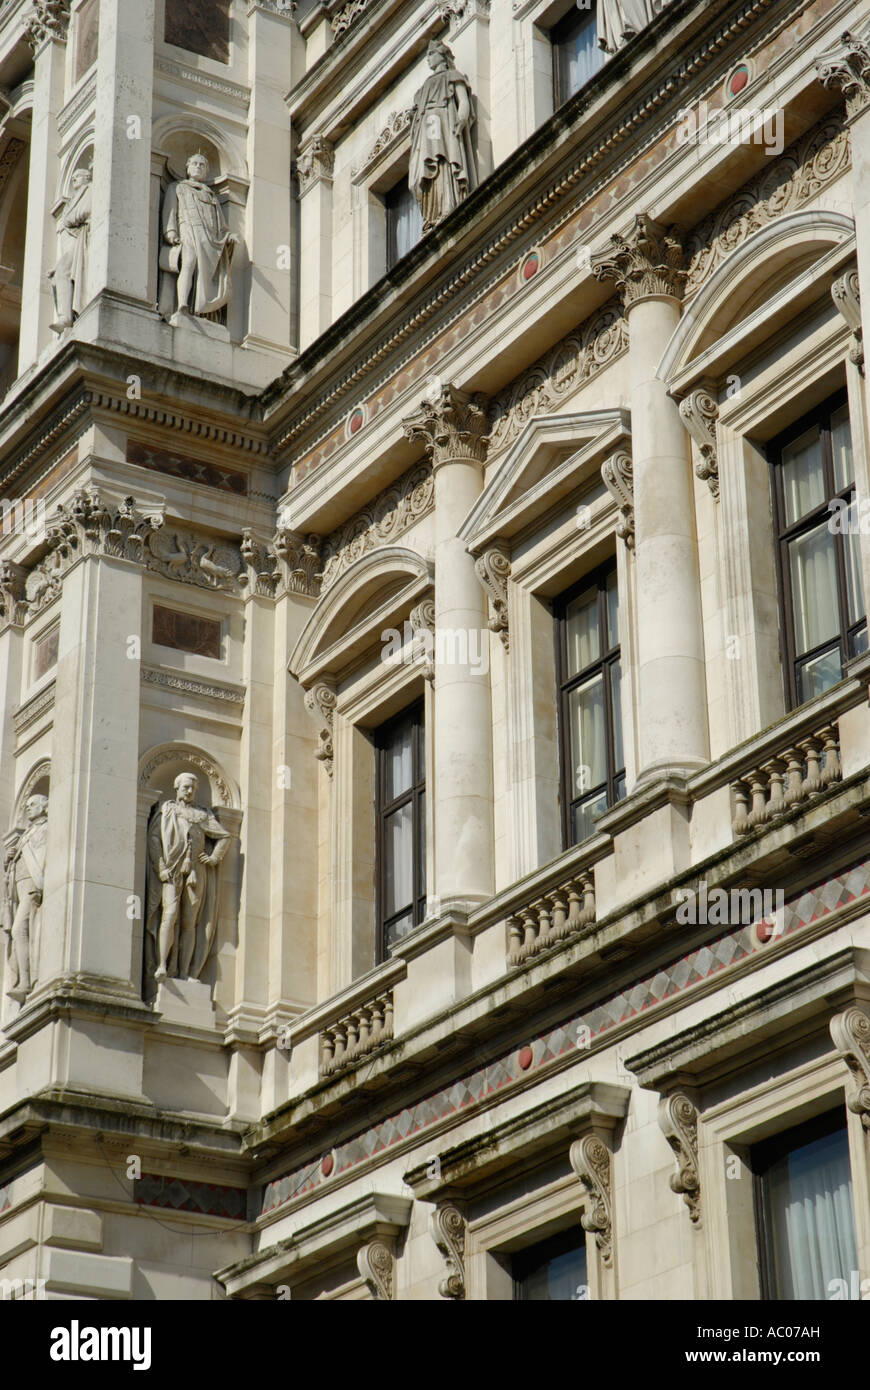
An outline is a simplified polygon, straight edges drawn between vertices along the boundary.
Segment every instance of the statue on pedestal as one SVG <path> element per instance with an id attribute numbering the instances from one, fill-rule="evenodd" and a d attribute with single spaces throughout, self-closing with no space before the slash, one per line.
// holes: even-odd
<path id="1" fill-rule="evenodd" d="M 170 184 L 165 196 L 162 224 L 163 245 L 159 257 L 160 270 L 176 277 L 175 310 L 178 315 L 212 316 L 228 304 L 231 290 L 231 264 L 238 238 L 228 230 L 217 195 L 207 181 L 209 162 L 204 154 L 196 153 L 186 162 L 187 177 Z"/>
<path id="2" fill-rule="evenodd" d="M 170 978 L 198 980 L 208 960 L 216 932 L 219 907 L 219 870 L 230 843 L 230 832 L 220 824 L 213 812 L 195 804 L 199 781 L 193 773 L 182 773 L 174 780 L 176 799 L 168 799 L 152 813 L 148 834 L 148 867 L 146 927 L 156 983 Z"/>
<path id="3" fill-rule="evenodd" d="M 2 925 L 8 939 L 8 958 L 11 974 L 9 996 L 22 1002 L 32 989 L 36 974 L 36 958 L 38 941 L 37 926 L 44 888 L 48 797 L 35 793 L 26 801 L 27 829 L 17 829 L 7 838 L 4 859 L 5 898 Z"/>
<path id="4" fill-rule="evenodd" d="M 60 220 L 59 257 L 54 270 L 49 273 L 53 292 L 56 318 L 51 327 L 58 335 L 70 327 L 87 302 L 87 263 L 92 190 L 90 169 L 84 168 L 75 171 L 72 177 L 72 189 Z"/>
<path id="5" fill-rule="evenodd" d="M 428 231 L 452 212 L 476 185 L 476 169 L 470 131 L 473 120 L 472 96 L 468 79 L 455 69 L 453 52 L 441 40 L 433 39 L 428 46 L 427 59 L 433 71 L 416 94 L 411 129 L 411 143 L 408 182 L 421 207 L 424 233 Z"/>

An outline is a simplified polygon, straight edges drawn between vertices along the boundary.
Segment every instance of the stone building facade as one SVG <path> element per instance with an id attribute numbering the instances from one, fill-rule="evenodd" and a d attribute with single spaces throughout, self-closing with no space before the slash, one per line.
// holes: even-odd
<path id="1" fill-rule="evenodd" d="M 2 0 L 0 15 L 0 823 L 3 844 L 0 1040 L 0 1280 L 53 1297 L 156 1299 L 702 1299 L 859 1297 L 870 1282 L 870 666 L 863 595 L 870 590 L 870 455 L 861 284 L 870 281 L 870 5 L 853 0 L 477 0 Z"/>

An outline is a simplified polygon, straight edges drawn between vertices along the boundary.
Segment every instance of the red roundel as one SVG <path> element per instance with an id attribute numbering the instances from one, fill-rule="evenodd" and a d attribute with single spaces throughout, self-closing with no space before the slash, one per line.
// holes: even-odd
<path id="1" fill-rule="evenodd" d="M 321 1171 L 324 1178 L 328 1178 L 332 1174 L 334 1167 L 334 1158 L 332 1154 L 328 1154 L 322 1159 L 321 1166 Z"/>
<path id="2" fill-rule="evenodd" d="M 740 65 L 734 71 L 729 78 L 728 87 L 728 92 L 729 96 L 736 96 L 745 88 L 749 81 L 749 71 L 746 65 Z"/>
<path id="3" fill-rule="evenodd" d="M 533 1052 L 531 1046 L 525 1046 L 519 1050 L 518 1057 L 518 1064 L 523 1071 L 528 1070 L 532 1063 L 533 1059 Z"/>
<path id="4" fill-rule="evenodd" d="M 537 253 L 533 253 L 528 256 L 523 265 L 522 270 L 522 276 L 525 281 L 529 281 L 538 271 L 540 267 L 540 259 Z"/>
<path id="5" fill-rule="evenodd" d="M 364 414 L 361 408 L 357 408 L 351 415 L 349 425 L 349 430 L 352 435 L 358 432 L 362 427 L 364 423 Z"/>

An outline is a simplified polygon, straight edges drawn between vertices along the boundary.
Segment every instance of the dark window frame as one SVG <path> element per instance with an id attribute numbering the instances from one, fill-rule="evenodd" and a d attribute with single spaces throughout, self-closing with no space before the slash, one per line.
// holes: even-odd
<path id="1" fill-rule="evenodd" d="M 601 792 L 602 786 L 606 789 L 608 809 L 616 803 L 616 781 L 625 775 L 625 767 L 615 768 L 614 708 L 612 668 L 621 658 L 621 642 L 612 647 L 573 676 L 568 677 L 567 640 L 567 609 L 572 600 L 589 588 L 597 586 L 599 630 L 609 636 L 607 606 L 607 578 L 617 573 L 616 561 L 613 557 L 587 574 L 554 600 L 553 606 L 556 646 L 556 666 L 558 693 L 560 780 L 563 846 L 564 851 L 573 847 L 573 807 Z M 568 705 L 571 692 L 600 671 L 604 673 L 605 705 L 605 752 L 606 780 L 578 796 L 573 795 L 573 770 L 570 746 L 570 724 Z M 620 594 L 617 581 L 617 603 Z"/>
<path id="2" fill-rule="evenodd" d="M 834 478 L 831 421 L 835 412 L 848 404 L 848 396 L 844 387 L 798 419 L 768 443 L 766 451 L 771 473 L 771 489 L 776 558 L 777 588 L 780 616 L 780 644 L 788 708 L 793 711 L 805 702 L 799 696 L 797 667 L 828 650 L 834 651 L 835 642 L 830 638 L 799 656 L 796 651 L 793 597 L 788 551 L 789 543 L 802 534 L 816 528 L 830 514 L 829 503 L 837 497 L 847 503 L 857 494 L 855 480 L 845 489 L 836 492 Z M 825 498 L 821 504 L 794 523 L 787 526 L 781 462 L 784 448 L 815 425 L 819 425 L 825 489 Z M 840 627 L 838 640 L 842 670 L 855 654 L 850 650 L 852 641 L 867 624 L 866 614 L 856 623 L 849 624 L 846 560 L 847 537 L 840 533 L 834 534 Z"/>
<path id="3" fill-rule="evenodd" d="M 409 196 L 413 198 L 408 181 L 407 169 L 382 196 L 385 209 L 385 249 L 386 271 L 392 270 L 404 257 L 398 254 L 397 233 L 397 219 L 398 211 L 391 199 L 403 184 Z M 413 245 L 417 245 L 424 235 L 421 228 L 420 235 Z M 410 254 L 411 247 L 404 255 Z"/>
<path id="4" fill-rule="evenodd" d="M 748 1164 L 753 1176 L 753 1206 L 761 1301 L 779 1301 L 776 1291 L 775 1261 L 773 1247 L 773 1226 L 766 1177 L 772 1166 L 790 1153 L 820 1139 L 845 1130 L 848 1144 L 848 1126 L 846 1110 L 842 1107 L 836 1107 L 751 1146 Z"/>
<path id="5" fill-rule="evenodd" d="M 581 10 L 573 0 L 570 9 L 549 29 L 548 36 L 552 47 L 554 108 L 557 109 L 575 95 L 575 91 L 563 91 L 565 84 L 562 76 L 560 56 L 562 44 L 570 37 L 589 23 L 590 16 L 597 31 L 596 4 L 593 0 L 588 10 Z M 576 91 L 582 90 L 582 84 Z"/>
<path id="6" fill-rule="evenodd" d="M 412 907 L 414 931 L 425 920 L 427 900 L 426 887 L 425 842 L 426 829 L 425 814 L 426 780 L 425 751 L 425 700 L 415 701 L 375 730 L 374 737 L 376 765 L 375 772 L 375 869 L 376 965 L 391 958 L 386 936 L 391 922 L 404 915 L 406 908 L 386 919 L 384 911 L 386 901 L 384 827 L 387 817 L 408 803 L 412 804 L 412 880 L 414 887 Z M 413 719 L 411 787 L 388 802 L 384 798 L 386 783 L 385 757 L 391 737 L 396 727 L 406 722 L 409 717 Z"/>
<path id="7" fill-rule="evenodd" d="M 513 1301 L 521 1301 L 520 1290 L 523 1280 L 537 1269 L 562 1255 L 570 1253 L 575 1250 L 583 1249 L 586 1259 L 586 1286 L 588 1290 L 589 1272 L 589 1259 L 586 1233 L 579 1223 L 567 1227 L 542 1240 L 533 1242 L 510 1254 L 510 1271 L 513 1287 Z"/>

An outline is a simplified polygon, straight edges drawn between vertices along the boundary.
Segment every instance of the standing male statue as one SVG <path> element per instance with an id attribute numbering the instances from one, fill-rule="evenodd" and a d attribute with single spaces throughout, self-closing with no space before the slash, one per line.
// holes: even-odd
<path id="1" fill-rule="evenodd" d="M 178 313 L 202 316 L 214 314 L 228 303 L 231 286 L 231 263 L 238 238 L 228 231 L 217 195 L 207 182 L 209 164 L 204 154 L 196 153 L 186 162 L 187 178 L 171 183 L 166 194 L 163 211 L 163 247 L 160 254 L 160 269 L 176 276 L 176 308 Z"/>
<path id="2" fill-rule="evenodd" d="M 56 318 L 50 327 L 58 334 L 70 327 L 87 302 L 87 263 L 92 191 L 90 169 L 80 168 L 72 175 L 72 190 L 60 219 L 59 256 L 55 268 L 48 277 L 52 285 Z"/>
<path id="3" fill-rule="evenodd" d="M 210 954 L 216 930 L 219 906 L 219 866 L 230 844 L 230 835 L 211 812 L 195 804 L 199 779 L 192 773 L 182 773 L 174 780 L 176 799 L 167 799 L 152 815 L 148 833 L 148 870 L 146 926 L 155 967 L 153 976 L 157 984 L 168 978 L 199 979 Z"/>
<path id="4" fill-rule="evenodd" d="M 27 827 L 23 830 L 17 830 L 9 840 L 4 858 L 5 898 L 2 926 L 9 938 L 9 958 L 12 982 L 8 991 L 10 997 L 23 1001 L 32 989 L 36 974 L 37 924 L 44 888 L 48 797 L 35 793 L 26 802 Z"/>
<path id="5" fill-rule="evenodd" d="M 476 170 L 470 131 L 473 120 L 472 96 L 468 80 L 454 67 L 454 54 L 442 40 L 432 39 L 428 45 L 427 58 L 432 72 L 414 98 L 408 182 L 421 207 L 424 233 L 429 231 L 449 214 L 476 186 Z"/>

